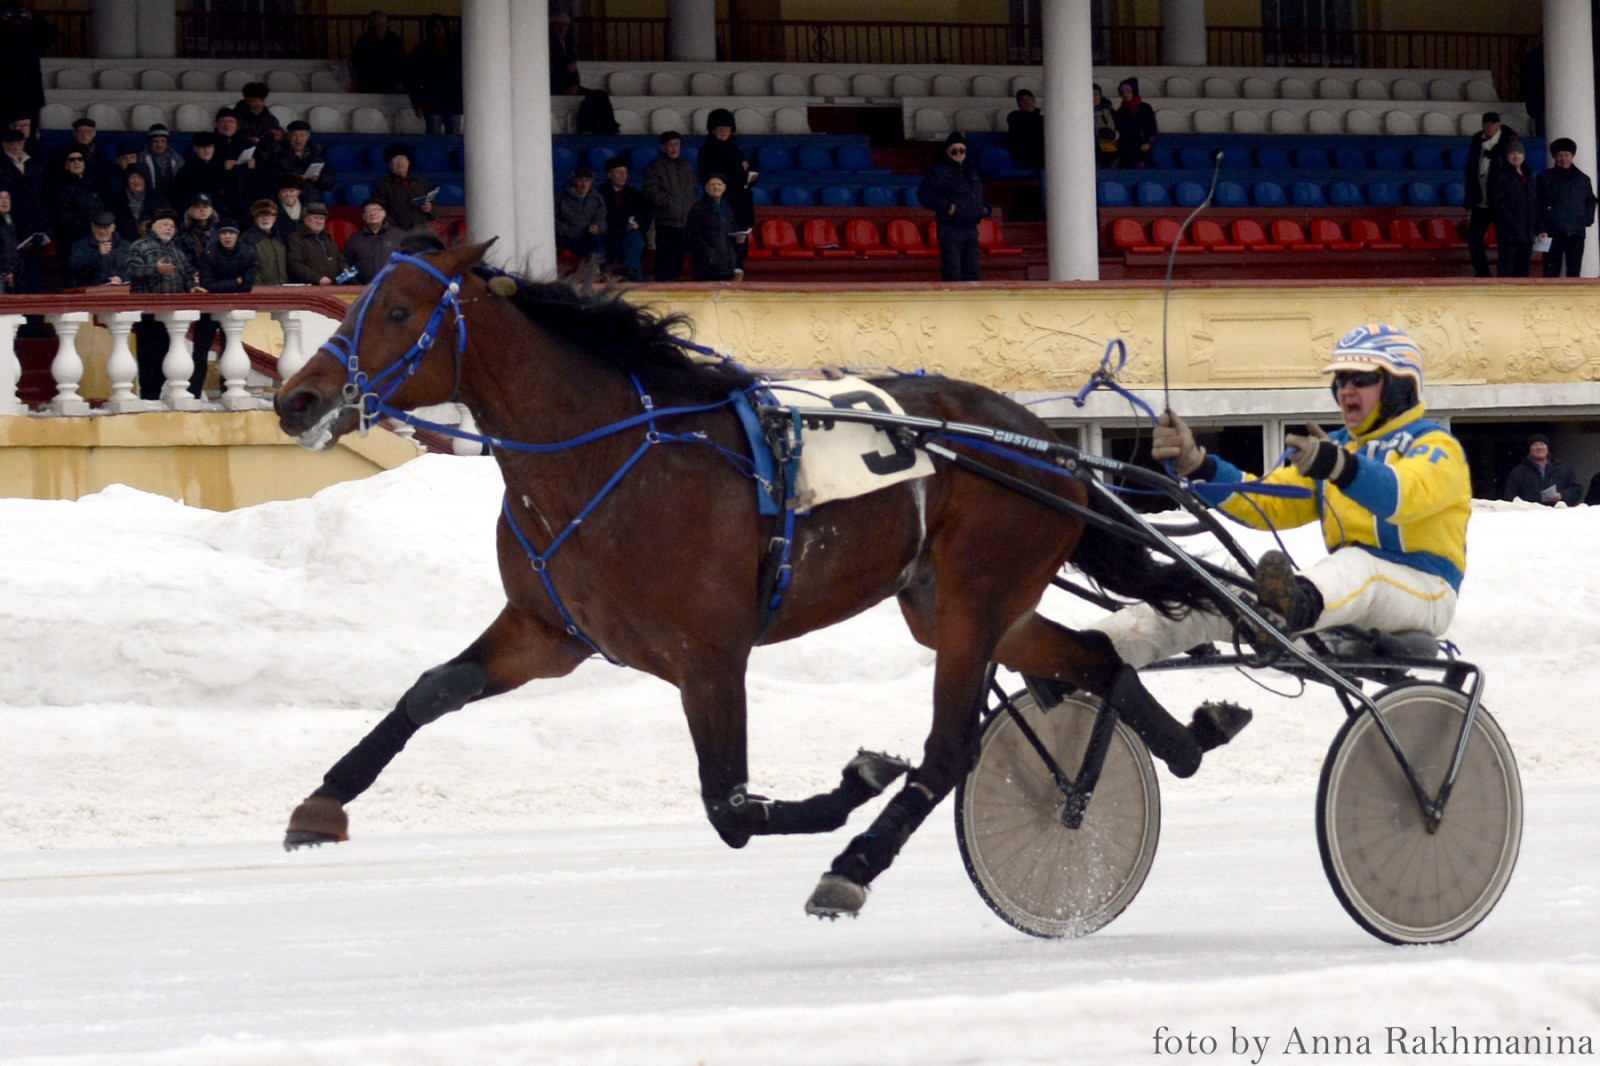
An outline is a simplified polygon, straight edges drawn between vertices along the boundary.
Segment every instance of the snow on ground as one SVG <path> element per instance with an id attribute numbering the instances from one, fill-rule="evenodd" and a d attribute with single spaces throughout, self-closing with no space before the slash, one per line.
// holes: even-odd
<path id="1" fill-rule="evenodd" d="M 1471 568 L 1452 637 L 1488 674 L 1486 701 L 1517 751 L 1529 807 L 1522 862 L 1501 907 L 1475 932 L 1448 947 L 1400 950 L 1375 942 L 1344 916 L 1322 879 L 1311 812 L 1318 770 L 1340 714 L 1326 692 L 1290 701 L 1232 672 L 1164 676 L 1151 685 L 1180 714 L 1203 698 L 1236 698 L 1258 711 L 1254 725 L 1190 782 L 1163 777 L 1164 841 L 1146 891 L 1117 923 L 1081 942 L 1035 942 L 993 918 L 965 880 L 945 812 L 938 813 L 879 884 L 860 921 L 828 925 L 802 920 L 799 906 L 844 837 L 762 840 L 730 853 L 703 824 L 691 747 L 670 687 L 600 662 L 447 717 L 423 731 L 352 813 L 352 843 L 288 856 L 277 849 L 288 810 L 424 669 L 454 654 L 485 626 L 502 603 L 491 550 L 499 480 L 492 462 L 435 457 L 304 500 L 216 515 L 120 487 L 71 503 L 0 500 L 0 730 L 0 1062 L 217 1064 L 634 1063 L 1316 1061 L 1312 1034 L 1349 1040 L 1348 1057 L 1391 1058 L 1388 1027 L 1600 1039 L 1596 636 L 1600 636 L 1600 509 L 1478 503 L 1471 528 Z M 790 797 L 828 787 L 857 746 L 919 752 L 932 664 L 886 605 L 833 630 L 756 653 L 750 677 L 752 789 Z M 1452 1061 L 1547 1061 L 1543 1056 L 1406 1051 L 1407 1057 Z M 1213 1050 L 1156 1045 L 1160 1025 L 1221 1041 Z M 1062 596 L 1049 612 L 1070 624 L 1093 610 Z M 1234 1032 L 1268 1038 L 1268 1051 L 1234 1054 Z M 1297 558 L 1317 557 L 1314 533 L 1287 537 Z"/>

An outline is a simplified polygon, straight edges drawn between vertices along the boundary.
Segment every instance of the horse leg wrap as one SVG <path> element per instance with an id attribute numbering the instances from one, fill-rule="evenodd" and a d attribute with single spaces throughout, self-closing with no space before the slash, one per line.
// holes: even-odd
<path id="1" fill-rule="evenodd" d="M 483 692 L 487 682 L 487 672 L 481 664 L 470 659 L 442 664 L 425 671 L 400 699 L 398 706 L 417 726 L 427 725 L 445 714 L 458 709 Z"/>
<path id="2" fill-rule="evenodd" d="M 733 849 L 744 848 L 751 836 L 772 832 L 766 826 L 769 808 L 772 802 L 764 797 L 749 795 L 746 785 L 740 784 L 731 789 L 726 797 L 717 798 L 703 793 L 702 798 L 708 820 L 725 843 Z"/>
<path id="3" fill-rule="evenodd" d="M 1142 739 L 1152 754 L 1164 761 L 1175 776 L 1181 778 L 1192 776 L 1198 769 L 1202 758 L 1202 749 L 1192 732 L 1171 715 L 1143 685 L 1134 669 L 1123 663 L 1117 670 L 1104 697 L 1118 714 Z"/>
<path id="4" fill-rule="evenodd" d="M 934 799 L 930 791 L 911 781 L 892 799 L 867 830 L 855 837 L 831 865 L 830 874 L 864 887 L 890 866 L 908 838 L 921 824 L 934 807 Z"/>
<path id="5" fill-rule="evenodd" d="M 400 707 L 391 712 L 364 738 L 328 771 L 321 786 L 312 793 L 313 797 L 331 799 L 341 804 L 347 803 L 366 790 L 388 764 L 402 749 L 419 727 Z"/>

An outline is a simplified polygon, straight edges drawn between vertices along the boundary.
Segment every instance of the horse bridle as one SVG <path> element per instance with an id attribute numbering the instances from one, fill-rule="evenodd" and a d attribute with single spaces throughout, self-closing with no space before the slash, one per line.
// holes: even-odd
<path id="1" fill-rule="evenodd" d="M 398 416 L 404 413 L 388 402 L 417 370 L 433 346 L 447 313 L 451 314 L 456 334 L 455 357 L 455 386 L 450 401 L 460 392 L 463 353 L 467 342 L 467 323 L 461 308 L 460 293 L 464 275 L 448 276 L 418 256 L 395 252 L 354 305 L 355 325 L 352 336 L 336 333 L 319 348 L 345 364 L 346 382 L 342 390 L 342 402 L 335 413 L 349 409 L 356 413 L 359 434 L 364 436 L 378 416 Z M 371 377 L 360 369 L 358 353 L 366 314 L 373 299 L 391 272 L 403 264 L 417 267 L 442 284 L 444 291 L 417 340 L 390 364 Z"/>

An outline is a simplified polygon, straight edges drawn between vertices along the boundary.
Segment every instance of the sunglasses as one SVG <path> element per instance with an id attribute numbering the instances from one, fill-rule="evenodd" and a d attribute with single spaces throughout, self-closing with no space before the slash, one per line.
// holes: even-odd
<path id="1" fill-rule="evenodd" d="M 1335 373 L 1333 379 L 1335 389 L 1342 389 L 1345 385 L 1350 384 L 1360 388 L 1369 387 L 1380 384 L 1384 378 L 1382 372 L 1374 370 L 1357 372 L 1343 371 Z"/>

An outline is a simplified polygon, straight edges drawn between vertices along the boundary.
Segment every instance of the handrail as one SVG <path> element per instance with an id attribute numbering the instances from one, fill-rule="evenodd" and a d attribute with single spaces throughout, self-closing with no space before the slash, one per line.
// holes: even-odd
<path id="1" fill-rule="evenodd" d="M 100 314 L 135 311 L 157 313 L 165 311 L 198 309 L 204 311 L 252 310 L 264 312 L 311 311 L 336 320 L 342 320 L 351 303 L 364 290 L 364 286 L 301 287 L 281 286 L 263 287 L 244 294 L 132 294 L 124 287 L 110 287 L 75 290 L 60 294 L 18 294 L 0 295 L 0 314 L 43 315 L 47 316 L 73 312 Z"/>

